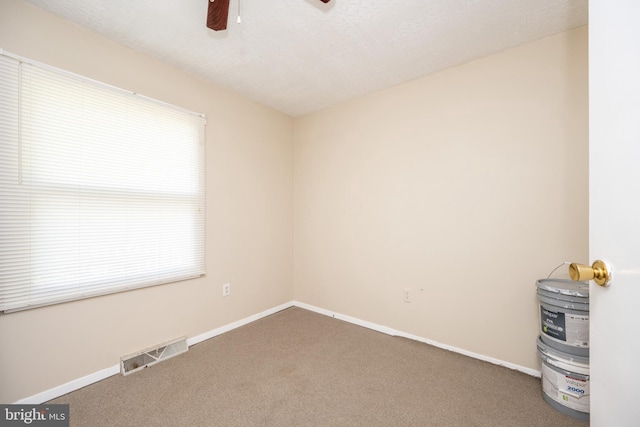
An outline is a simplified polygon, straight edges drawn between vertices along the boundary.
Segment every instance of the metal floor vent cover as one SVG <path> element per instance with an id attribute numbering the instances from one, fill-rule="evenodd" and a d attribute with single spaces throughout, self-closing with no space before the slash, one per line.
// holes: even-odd
<path id="1" fill-rule="evenodd" d="M 120 363 L 121 375 L 128 375 L 135 372 L 157 363 L 188 351 L 188 347 L 184 336 L 175 340 L 170 341 L 148 349 L 122 357 Z"/>

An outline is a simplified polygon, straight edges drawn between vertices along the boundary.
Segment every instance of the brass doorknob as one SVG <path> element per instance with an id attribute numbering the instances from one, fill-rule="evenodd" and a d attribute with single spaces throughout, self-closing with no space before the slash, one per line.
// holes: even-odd
<path id="1" fill-rule="evenodd" d="M 572 280 L 577 281 L 583 281 L 594 280 L 599 286 L 608 286 L 611 279 L 611 272 L 604 261 L 596 260 L 591 266 L 575 263 L 570 264 L 569 269 L 569 274 Z"/>

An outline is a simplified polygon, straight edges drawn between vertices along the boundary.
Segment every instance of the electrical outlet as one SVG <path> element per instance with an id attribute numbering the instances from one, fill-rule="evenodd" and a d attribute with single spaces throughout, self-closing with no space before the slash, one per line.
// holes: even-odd
<path id="1" fill-rule="evenodd" d="M 223 284 L 222 291 L 223 298 L 224 297 L 229 296 L 231 291 L 230 286 L 231 288 L 231 284 L 229 283 L 225 283 L 227 284 Z"/>
<path id="2" fill-rule="evenodd" d="M 412 289 L 408 288 L 404 288 L 403 291 L 403 301 L 406 303 L 410 303 L 412 302 L 411 297 L 411 293 Z"/>

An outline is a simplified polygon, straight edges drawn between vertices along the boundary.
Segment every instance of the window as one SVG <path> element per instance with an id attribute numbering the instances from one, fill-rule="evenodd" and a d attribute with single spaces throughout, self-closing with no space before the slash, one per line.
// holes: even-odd
<path id="1" fill-rule="evenodd" d="M 198 277 L 204 273 L 204 116 L 0 52 L 0 311 L 6 312 Z"/>

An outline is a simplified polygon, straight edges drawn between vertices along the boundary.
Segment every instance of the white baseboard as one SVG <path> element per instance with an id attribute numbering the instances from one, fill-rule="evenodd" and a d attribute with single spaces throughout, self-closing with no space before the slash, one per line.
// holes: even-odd
<path id="1" fill-rule="evenodd" d="M 74 380 L 62 385 L 58 386 L 52 388 L 15 402 L 17 404 L 40 404 L 61 396 L 120 373 L 120 363 L 113 366 Z M 187 339 L 187 344 L 189 347 L 203 341 L 268 316 L 277 312 L 293 306 L 293 301 L 278 306 L 240 320 L 210 331 L 191 338 Z"/>
<path id="2" fill-rule="evenodd" d="M 222 334 L 255 321 L 276 313 L 283 310 L 291 307 L 295 304 L 291 301 L 278 306 L 240 320 L 210 331 L 204 333 L 191 338 L 187 339 L 187 343 L 189 347 L 198 343 Z"/>
<path id="3" fill-rule="evenodd" d="M 341 320 L 389 335 L 402 337 L 425 343 L 437 347 L 519 371 L 533 376 L 540 377 L 540 371 L 535 370 L 472 352 L 406 333 L 384 326 L 345 315 L 297 301 L 291 301 L 286 303 L 196 336 L 188 339 L 186 343 L 189 347 L 206 340 L 294 306 Z M 40 404 L 107 378 L 120 372 L 120 363 L 39 393 L 15 402 L 17 404 Z"/>
<path id="4" fill-rule="evenodd" d="M 14 403 L 19 404 L 41 404 L 45 402 L 97 382 L 107 378 L 120 372 L 120 367 L 119 363 L 113 366 L 74 380 L 62 385 L 50 389 L 20 400 Z"/>
<path id="5" fill-rule="evenodd" d="M 410 334 L 377 324 L 334 312 L 294 300 L 293 305 L 304 309 L 328 316 L 383 333 L 394 336 L 397 336 L 421 342 L 443 349 L 501 366 L 522 372 L 535 377 L 540 377 L 542 372 L 529 368 L 487 356 L 472 352 L 456 347 L 440 343 L 435 341 Z"/>

